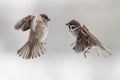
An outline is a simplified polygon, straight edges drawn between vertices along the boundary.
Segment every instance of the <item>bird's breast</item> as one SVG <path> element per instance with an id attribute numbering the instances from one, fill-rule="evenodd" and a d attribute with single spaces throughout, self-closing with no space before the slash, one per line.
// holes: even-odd
<path id="1" fill-rule="evenodd" d="M 43 30 L 42 34 L 43 32 L 42 36 L 41 41 L 44 41 L 47 37 L 48 32 L 48 28 L 47 27 Z"/>
<path id="2" fill-rule="evenodd" d="M 30 38 L 31 42 L 33 39 L 37 39 L 42 42 L 43 41 L 46 39 L 48 31 L 48 27 L 44 27 L 38 26 L 37 25 L 36 30 L 35 32 L 31 31 L 30 34 L 29 40 Z"/>
<path id="3" fill-rule="evenodd" d="M 77 35 L 75 31 L 70 31 L 71 34 L 74 39 L 78 38 L 77 37 Z"/>

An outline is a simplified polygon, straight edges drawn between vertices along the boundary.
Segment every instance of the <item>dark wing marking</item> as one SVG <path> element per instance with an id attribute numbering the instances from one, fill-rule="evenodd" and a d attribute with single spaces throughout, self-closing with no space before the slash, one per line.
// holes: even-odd
<path id="1" fill-rule="evenodd" d="M 76 50 L 74 51 L 78 53 L 81 52 L 83 52 L 86 47 L 88 47 L 88 42 L 84 39 L 88 37 L 89 36 L 85 33 L 87 32 L 84 32 L 80 27 L 79 32 L 80 33 L 78 33 L 75 47 L 72 49 Z"/>
<path id="2" fill-rule="evenodd" d="M 25 31 L 31 28 L 31 23 L 34 18 L 34 16 L 30 15 L 22 19 L 15 25 L 15 29 L 21 29 L 22 27 L 22 31 Z"/>

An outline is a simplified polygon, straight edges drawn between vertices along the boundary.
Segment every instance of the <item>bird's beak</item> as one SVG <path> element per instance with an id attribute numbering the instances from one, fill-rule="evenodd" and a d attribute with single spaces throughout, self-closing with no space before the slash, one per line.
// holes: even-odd
<path id="1" fill-rule="evenodd" d="M 68 23 L 64 24 L 68 26 L 69 24 Z"/>
<path id="2" fill-rule="evenodd" d="M 48 17 L 47 21 L 51 21 Z"/>

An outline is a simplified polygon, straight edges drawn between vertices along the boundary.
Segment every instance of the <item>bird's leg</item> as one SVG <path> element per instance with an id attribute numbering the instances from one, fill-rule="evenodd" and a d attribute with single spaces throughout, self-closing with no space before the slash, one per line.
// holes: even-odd
<path id="1" fill-rule="evenodd" d="M 83 51 L 83 52 L 85 59 L 86 57 L 86 53 L 89 53 L 89 50 L 92 48 L 88 47 Z"/>

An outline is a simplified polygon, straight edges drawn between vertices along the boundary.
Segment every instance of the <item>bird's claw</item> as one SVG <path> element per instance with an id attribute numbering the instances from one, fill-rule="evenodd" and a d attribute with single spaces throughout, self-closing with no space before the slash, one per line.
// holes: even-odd
<path id="1" fill-rule="evenodd" d="M 92 48 L 89 47 L 87 48 L 83 51 L 83 52 L 85 59 L 86 57 L 86 53 L 89 53 L 89 50 Z"/>
<path id="2" fill-rule="evenodd" d="M 89 51 L 87 50 L 83 52 L 85 59 L 86 57 L 86 53 L 89 53 Z"/>

